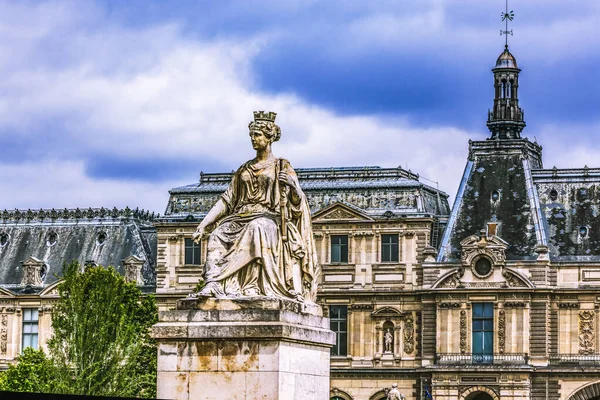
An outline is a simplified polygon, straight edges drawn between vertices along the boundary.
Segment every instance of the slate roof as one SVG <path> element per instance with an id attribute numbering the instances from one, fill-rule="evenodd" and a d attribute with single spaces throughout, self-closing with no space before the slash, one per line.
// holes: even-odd
<path id="1" fill-rule="evenodd" d="M 83 265 L 87 262 L 94 262 L 99 265 L 113 266 L 124 275 L 122 260 L 133 254 L 146 262 L 141 271 L 146 285 L 150 287 L 155 284 L 156 246 L 156 231 L 152 224 L 153 216 L 146 212 L 126 209 L 122 210 L 90 209 L 84 210 L 72 210 L 6 211 L 0 214 L 0 286 L 17 293 L 23 290 L 21 283 L 23 271 L 22 262 L 32 256 L 45 262 L 45 270 L 41 280 L 46 287 L 60 279 L 64 263 L 77 260 Z"/>
<path id="2" fill-rule="evenodd" d="M 540 169 L 532 171 L 532 175 L 537 191 L 543 218 L 543 225 L 546 233 L 551 258 L 562 261 L 572 260 L 585 261 L 600 261 L 600 168 L 589 168 L 585 167 L 570 169 Z"/>
<path id="3" fill-rule="evenodd" d="M 499 236 L 510 244 L 506 253 L 507 259 L 537 259 L 539 246 L 547 246 L 551 260 L 560 261 L 600 261 L 600 168 L 542 169 L 541 147 L 524 139 L 510 140 L 470 142 L 470 155 L 441 244 L 438 261 L 460 260 L 460 241 L 471 235 L 475 235 L 490 222 L 499 222 Z M 498 193 L 499 199 L 494 201 L 494 191 Z"/>
<path id="4" fill-rule="evenodd" d="M 313 213 L 336 201 L 341 202 L 354 203 L 343 195 L 352 193 L 369 196 L 385 192 L 390 197 L 376 203 L 354 205 L 374 216 L 382 216 L 391 212 L 395 215 L 420 214 L 439 215 L 447 216 L 450 210 L 447 201 L 447 194 L 420 181 L 418 175 L 402 168 L 360 167 L 335 167 L 330 168 L 296 168 L 300 183 L 310 202 Z M 207 174 L 201 173 L 199 182 L 172 189 L 169 192 L 171 196 L 163 218 L 158 219 L 164 221 L 168 220 L 187 219 L 193 221 L 203 218 L 222 192 L 226 190 L 232 177 L 233 173 L 215 173 Z M 394 203 L 394 198 L 403 195 L 412 196 L 414 205 L 401 205 Z M 326 201 L 312 201 L 328 192 Z M 179 201 L 187 204 L 180 207 L 173 204 Z M 205 201 L 200 205 L 196 204 Z"/>

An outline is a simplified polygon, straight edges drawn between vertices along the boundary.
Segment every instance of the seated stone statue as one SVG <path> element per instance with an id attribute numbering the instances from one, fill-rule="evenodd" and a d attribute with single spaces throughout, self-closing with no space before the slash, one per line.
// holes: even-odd
<path id="1" fill-rule="evenodd" d="M 206 286 L 194 296 L 236 297 L 262 296 L 293 299 L 300 301 L 315 302 L 319 269 L 313 240 L 310 210 L 305 196 L 300 187 L 295 171 L 287 160 L 274 157 L 270 146 L 280 138 L 281 130 L 274 122 L 276 113 L 254 112 L 254 121 L 249 124 L 251 143 L 256 152 L 255 158 L 246 162 L 236 171 L 228 188 L 198 226 L 193 238 L 197 243 L 210 230 L 204 276 Z"/>

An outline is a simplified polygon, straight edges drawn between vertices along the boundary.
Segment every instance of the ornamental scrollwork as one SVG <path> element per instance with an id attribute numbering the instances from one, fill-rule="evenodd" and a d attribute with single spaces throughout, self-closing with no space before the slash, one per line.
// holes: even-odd
<path id="1" fill-rule="evenodd" d="M 8 333 L 7 329 L 8 321 L 8 315 L 4 314 L 0 316 L 0 355 L 6 355 L 7 351 L 7 345 Z"/>
<path id="2" fill-rule="evenodd" d="M 463 266 L 472 268 L 476 276 L 483 275 L 475 271 L 475 264 L 482 258 L 487 258 L 493 267 L 505 265 L 506 261 L 505 251 L 508 247 L 508 243 L 503 240 L 499 237 L 495 235 L 489 235 L 483 230 L 480 234 L 480 236 L 473 235 L 466 238 L 460 243 L 462 247 L 461 260 Z M 482 274 L 487 276 L 489 274 Z"/>
<path id="3" fill-rule="evenodd" d="M 404 343 L 404 352 L 407 354 L 412 354 L 414 351 L 414 321 L 412 316 L 407 316 L 404 321 L 404 337 L 403 335 Z"/>
<path id="4" fill-rule="evenodd" d="M 460 351 L 462 354 L 466 353 L 467 349 L 467 314 L 466 310 L 461 310 L 460 313 Z"/>
<path id="5" fill-rule="evenodd" d="M 595 341 L 594 322 L 595 312 L 592 310 L 584 310 L 579 312 L 579 354 L 595 354 Z"/>
<path id="6" fill-rule="evenodd" d="M 501 309 L 498 313 L 498 350 L 500 354 L 504 354 L 505 350 L 506 332 L 506 315 L 505 310 Z"/>

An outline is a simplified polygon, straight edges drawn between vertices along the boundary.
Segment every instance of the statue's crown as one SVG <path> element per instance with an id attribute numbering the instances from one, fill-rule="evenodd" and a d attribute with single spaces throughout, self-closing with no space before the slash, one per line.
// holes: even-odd
<path id="1" fill-rule="evenodd" d="M 277 114 L 275 112 L 255 111 L 254 112 L 254 121 L 263 121 L 274 122 Z"/>

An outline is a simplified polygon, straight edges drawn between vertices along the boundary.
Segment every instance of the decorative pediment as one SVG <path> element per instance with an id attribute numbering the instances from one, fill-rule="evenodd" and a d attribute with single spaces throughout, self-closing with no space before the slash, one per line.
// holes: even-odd
<path id="1" fill-rule="evenodd" d="M 336 202 L 316 212 L 313 216 L 312 220 L 315 221 L 365 221 L 373 221 L 373 219 L 359 208 L 350 205 L 346 203 Z"/>
<path id="2" fill-rule="evenodd" d="M 403 316 L 404 314 L 403 312 L 392 307 L 387 306 L 378 309 L 373 312 L 372 315 L 373 318 L 398 318 Z"/>
<path id="3" fill-rule="evenodd" d="M 14 293 L 11 292 L 5 289 L 1 288 L 0 289 L 0 298 L 5 298 L 9 297 L 11 298 L 15 297 Z"/>
<path id="4" fill-rule="evenodd" d="M 461 262 L 466 266 L 471 266 L 478 257 L 487 256 L 494 265 L 504 265 L 506 261 L 505 252 L 508 246 L 508 243 L 499 237 L 494 235 L 487 235 L 483 230 L 480 235 L 481 236 L 472 235 L 461 241 L 462 251 Z"/>
<path id="5" fill-rule="evenodd" d="M 529 279 L 519 272 L 511 268 L 504 267 L 502 271 L 502 275 L 505 279 L 506 285 L 508 287 L 516 287 L 535 288 L 535 286 Z"/>
<path id="6" fill-rule="evenodd" d="M 63 282 L 64 282 L 64 279 L 60 279 L 42 290 L 40 293 L 41 298 L 42 297 L 52 297 L 59 296 L 58 290 L 58 286 Z"/>
<path id="7" fill-rule="evenodd" d="M 478 279 L 470 282 L 466 282 L 462 279 L 465 273 L 465 268 L 456 268 L 444 274 L 432 285 L 432 289 L 457 289 L 474 288 L 478 289 L 483 288 L 526 288 L 531 289 L 535 288 L 534 284 L 526 277 L 519 272 L 511 268 L 503 267 L 500 280 L 489 280 L 483 281 Z"/>

